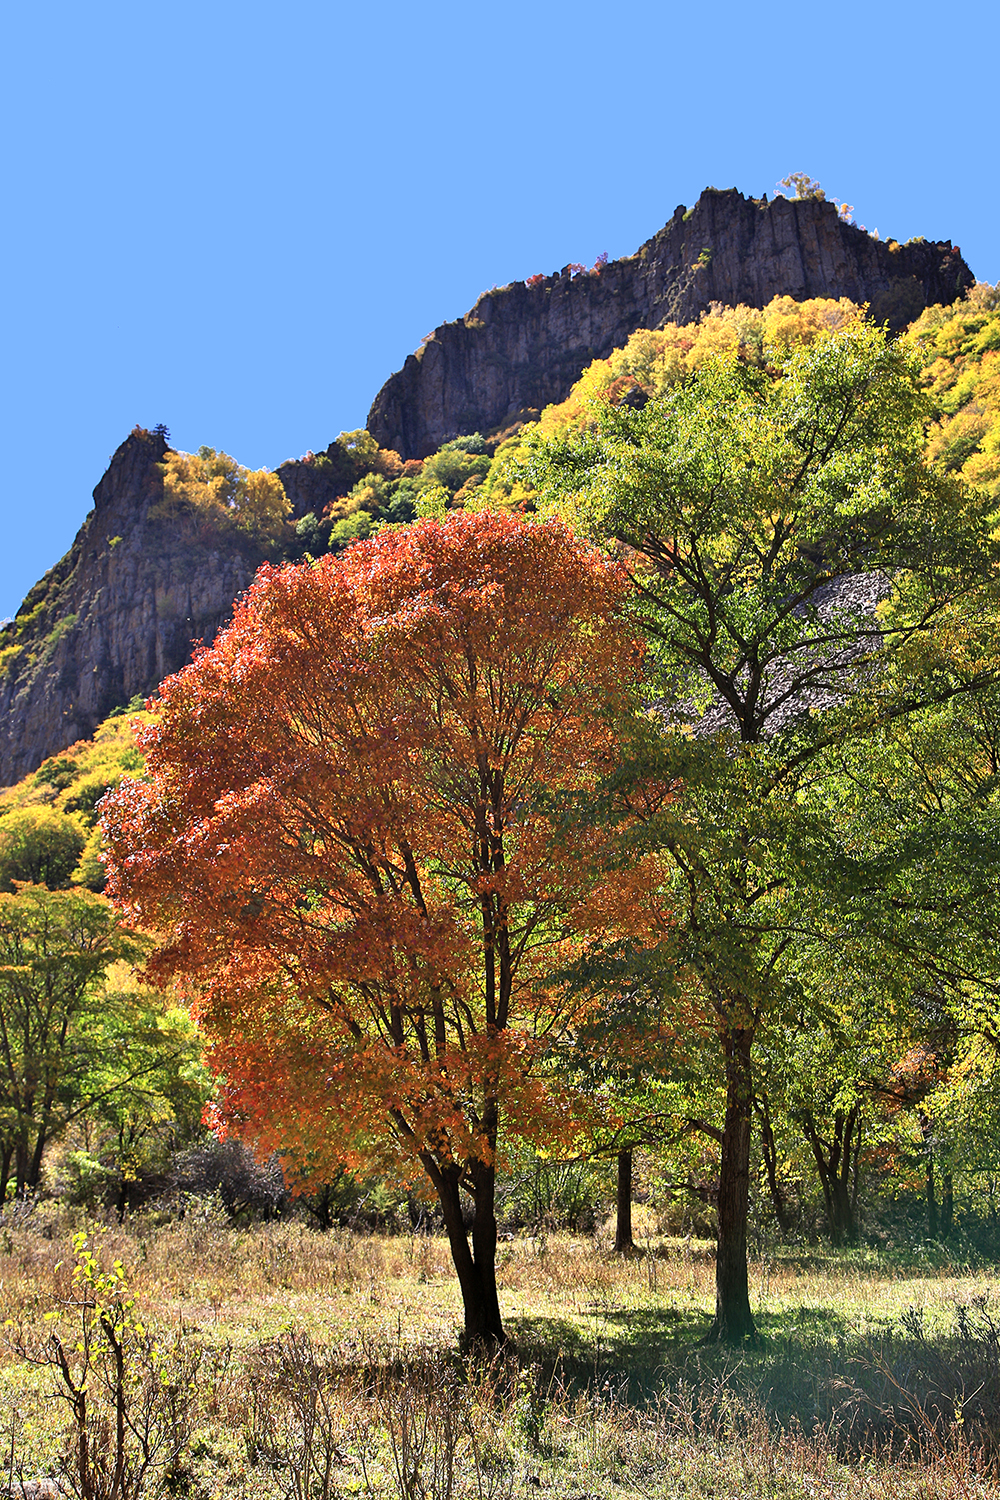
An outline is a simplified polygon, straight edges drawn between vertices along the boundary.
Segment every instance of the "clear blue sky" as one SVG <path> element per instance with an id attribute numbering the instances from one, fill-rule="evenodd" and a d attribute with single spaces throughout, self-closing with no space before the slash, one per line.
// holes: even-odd
<path id="1" fill-rule="evenodd" d="M 981 279 L 1000 281 L 1000 205 L 995 108 L 999 8 L 976 0 L 951 10 L 900 0 L 847 0 L 837 6 L 638 0 L 616 5 L 424 0 L 424 4 L 153 0 L 11 6 L 5 25 L 4 115 L 7 226 L 0 249 L 6 297 L 0 617 L 13 613 L 28 588 L 70 545 L 110 454 L 134 424 L 166 423 L 178 448 L 213 444 L 252 466 L 273 466 L 364 422 L 375 391 L 435 324 L 461 315 L 489 285 L 632 251 L 707 185 L 771 194 L 780 176 L 805 170 L 884 236 L 952 238 Z"/>

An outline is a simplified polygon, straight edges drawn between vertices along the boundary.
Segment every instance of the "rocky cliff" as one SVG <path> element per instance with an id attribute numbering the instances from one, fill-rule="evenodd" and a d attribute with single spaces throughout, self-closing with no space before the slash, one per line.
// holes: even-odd
<path id="1" fill-rule="evenodd" d="M 93 495 L 94 505 L 69 552 L 30 592 L 14 620 L 0 632 L 0 785 L 10 784 L 38 766 L 44 758 L 92 732 L 110 711 L 154 690 L 158 682 L 189 660 L 193 642 L 211 639 L 231 612 L 234 599 L 251 581 L 260 557 L 205 527 L 190 515 L 164 514 L 162 474 L 157 466 L 167 448 L 162 435 L 136 431 L 119 447 Z"/>
<path id="2" fill-rule="evenodd" d="M 379 444 L 408 458 L 424 456 L 459 433 L 496 431 L 518 416 L 565 396 L 588 362 L 622 345 L 637 328 L 693 320 L 713 302 L 764 306 L 774 295 L 847 297 L 870 304 L 874 316 L 900 328 L 931 302 L 952 302 L 975 278 L 951 242 L 882 243 L 840 220 L 833 204 L 815 200 L 752 200 L 734 191 L 706 191 L 691 211 L 678 208 L 670 222 L 633 256 L 583 273 L 578 267 L 485 293 L 464 320 L 443 325 L 382 389 L 371 410 L 368 428 Z M 164 436 L 137 430 L 118 449 L 94 494 L 94 505 L 68 555 L 33 588 L 13 621 L 0 631 L 0 786 L 17 780 L 76 739 L 88 736 L 109 712 L 146 693 L 189 659 L 193 642 L 212 639 L 262 559 L 248 539 L 215 530 L 195 510 L 166 506 L 159 464 L 167 450 Z M 297 461 L 279 469 L 296 517 L 316 513 L 354 482 L 349 456 L 335 442 L 320 463 Z"/>
<path id="3" fill-rule="evenodd" d="M 820 200 L 748 199 L 738 192 L 706 190 L 690 212 L 679 206 L 668 224 L 632 256 L 581 274 L 577 268 L 484 293 L 464 319 L 441 325 L 383 386 L 369 413 L 368 429 L 382 447 L 395 449 L 404 458 L 421 458 L 458 434 L 495 430 L 525 412 L 564 398 L 587 364 L 621 346 L 637 328 L 693 321 L 714 302 L 764 307 L 774 296 L 847 298 L 870 305 L 873 317 L 900 329 L 931 303 L 953 301 L 975 278 L 952 242 L 882 242 L 839 218 L 835 204 Z"/>

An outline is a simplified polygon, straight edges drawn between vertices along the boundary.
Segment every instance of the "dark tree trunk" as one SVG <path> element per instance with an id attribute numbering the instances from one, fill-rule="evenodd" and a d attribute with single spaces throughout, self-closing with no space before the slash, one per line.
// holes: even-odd
<path id="1" fill-rule="evenodd" d="M 333 1193 L 331 1184 L 324 1184 L 311 1198 L 307 1197 L 302 1200 L 308 1212 L 321 1232 L 328 1232 L 333 1226 L 332 1200 Z"/>
<path id="2" fill-rule="evenodd" d="M 942 1238 L 947 1238 L 953 1228 L 954 1218 L 953 1180 L 951 1170 L 944 1170 L 942 1174 L 942 1193 L 940 1219 L 940 1230 Z"/>
<path id="3" fill-rule="evenodd" d="M 753 1032 L 752 1028 L 727 1028 L 722 1037 L 726 1057 L 727 1101 L 721 1153 L 718 1212 L 718 1245 L 716 1279 L 716 1314 L 705 1342 L 741 1343 L 756 1340 L 757 1333 L 749 1302 L 747 1251 L 752 1101 L 753 1096 L 751 1059 Z"/>
<path id="4" fill-rule="evenodd" d="M 437 1191 L 462 1296 L 464 1313 L 464 1347 L 470 1351 L 494 1351 L 508 1342 L 501 1321 L 496 1281 L 495 1169 L 480 1162 L 475 1169 L 475 1204 L 471 1245 L 463 1217 L 459 1167 L 442 1168 L 426 1157 L 424 1165 Z"/>
<path id="5" fill-rule="evenodd" d="M 7 1190 L 10 1180 L 10 1172 L 14 1149 L 12 1143 L 6 1142 L 0 1151 L 0 1210 L 6 1202 Z"/>
<path id="6" fill-rule="evenodd" d="M 803 1132 L 813 1151 L 824 1197 L 824 1202 L 832 1244 L 853 1243 L 857 1240 L 857 1213 L 858 1167 L 861 1139 L 861 1104 L 857 1101 L 849 1110 L 835 1110 L 830 1136 L 825 1138 L 821 1135 L 812 1111 L 804 1111 L 799 1118 Z"/>
<path id="7" fill-rule="evenodd" d="M 633 1163 L 632 1150 L 620 1150 L 617 1159 L 616 1236 L 614 1249 L 616 1253 L 631 1254 L 635 1250 L 632 1228 L 632 1195 Z"/>
<path id="8" fill-rule="evenodd" d="M 16 1143 L 14 1155 L 16 1196 L 20 1198 L 24 1196 L 27 1190 L 30 1157 L 28 1143 L 23 1132 Z"/>
<path id="9" fill-rule="evenodd" d="M 769 1193 L 777 1221 L 783 1236 L 787 1236 L 793 1227 L 792 1220 L 777 1178 L 777 1149 L 770 1118 L 768 1095 L 764 1093 L 754 1098 L 754 1106 L 759 1120 L 761 1144 Z"/>
<path id="10" fill-rule="evenodd" d="M 37 1190 L 40 1178 L 44 1149 L 47 1138 L 46 1126 L 42 1125 L 39 1129 L 31 1155 L 28 1168 L 27 1187 L 28 1191 L 33 1192 Z"/>
<path id="11" fill-rule="evenodd" d="M 918 1113 L 918 1119 L 924 1144 L 925 1166 L 925 1196 L 929 1236 L 934 1239 L 947 1237 L 952 1229 L 954 1216 L 953 1181 L 951 1171 L 943 1167 L 941 1175 L 941 1199 L 939 1205 L 937 1195 L 937 1177 L 935 1165 L 934 1121 L 921 1109 Z"/>
<path id="12" fill-rule="evenodd" d="M 496 1278 L 497 1225 L 495 1214 L 495 1166 L 478 1163 L 475 1169 L 475 1207 L 472 1234 L 473 1254 L 481 1291 L 483 1333 L 476 1332 L 475 1342 L 498 1346 L 504 1345 L 507 1341 L 501 1318 Z"/>

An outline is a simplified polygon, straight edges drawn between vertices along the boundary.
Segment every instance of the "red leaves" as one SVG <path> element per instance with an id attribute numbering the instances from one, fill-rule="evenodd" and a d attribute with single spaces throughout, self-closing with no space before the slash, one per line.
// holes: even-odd
<path id="1" fill-rule="evenodd" d="M 562 1036 L 571 1020 L 547 976 L 565 953 L 571 911 L 583 911 L 600 881 L 600 840 L 593 832 L 556 843 L 537 792 L 585 794 L 615 755 L 615 718 L 636 686 L 640 657 L 617 612 L 627 586 L 622 571 L 562 526 L 480 511 L 382 533 L 314 566 L 264 567 L 215 646 L 163 685 L 160 722 L 144 736 L 149 782 L 124 784 L 104 814 L 114 896 L 166 937 L 155 962 L 160 974 L 186 973 L 204 989 L 203 1017 L 227 1080 L 222 1111 L 269 1146 L 281 1144 L 324 1164 L 384 1149 L 390 1137 L 408 1155 L 431 1151 L 440 1160 L 489 1160 L 501 1106 L 521 1130 L 570 1131 L 563 1096 L 536 1076 L 545 1038 Z"/>

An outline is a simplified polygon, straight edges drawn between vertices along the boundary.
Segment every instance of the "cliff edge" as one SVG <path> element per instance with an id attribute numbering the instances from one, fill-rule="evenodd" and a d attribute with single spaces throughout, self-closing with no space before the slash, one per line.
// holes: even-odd
<path id="1" fill-rule="evenodd" d="M 159 464 L 168 448 L 163 435 L 136 430 L 117 450 L 93 494 L 94 504 L 67 555 L 31 590 L 14 619 L 0 631 L 0 785 L 9 785 L 36 768 L 46 757 L 89 735 L 112 710 L 154 691 L 160 680 L 189 661 L 194 643 L 211 640 L 231 614 L 234 598 L 250 583 L 259 560 L 251 551 L 221 544 L 218 535 L 192 518 L 163 514 L 163 479 Z"/>
<path id="2" fill-rule="evenodd" d="M 458 434 L 493 431 L 546 404 L 564 399 L 588 363 L 623 345 L 636 329 L 695 321 L 713 303 L 764 307 L 774 296 L 846 298 L 869 305 L 874 318 L 900 330 L 929 304 L 953 302 L 976 279 L 952 242 L 880 241 L 840 218 L 835 203 L 816 199 L 751 199 L 734 190 L 707 189 L 691 211 L 679 206 L 668 224 L 632 256 L 583 272 L 577 267 L 484 293 L 464 319 L 441 325 L 386 383 L 375 398 L 366 425 L 381 447 L 396 450 L 404 459 L 424 457 Z"/>

